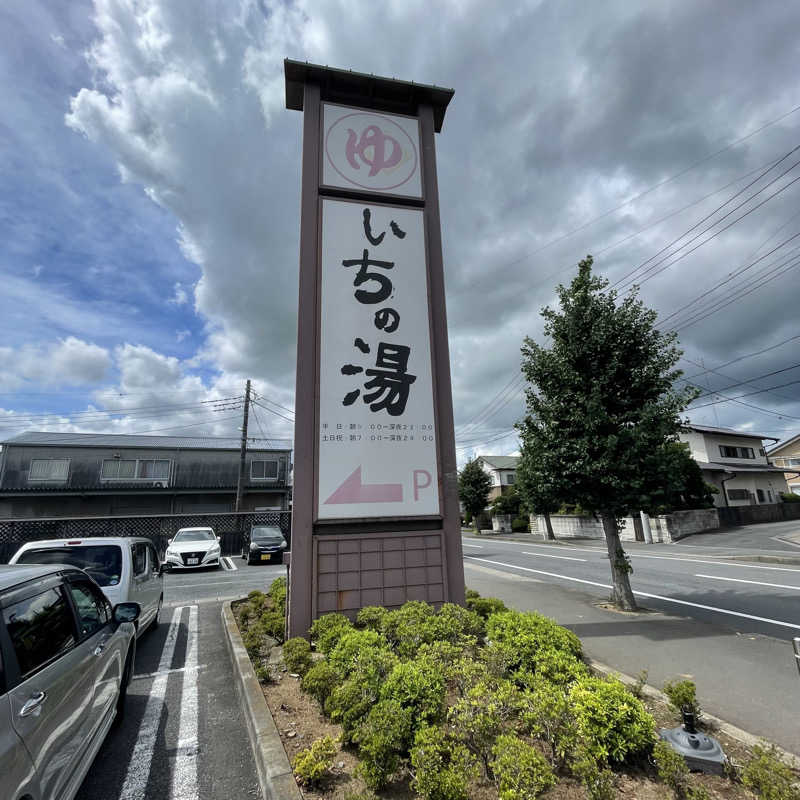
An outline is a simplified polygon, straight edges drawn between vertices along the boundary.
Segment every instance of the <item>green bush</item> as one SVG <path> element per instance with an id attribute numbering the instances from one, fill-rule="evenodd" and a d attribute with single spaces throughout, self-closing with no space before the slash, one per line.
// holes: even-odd
<path id="1" fill-rule="evenodd" d="M 359 630 L 351 628 L 345 631 L 338 640 L 335 646 L 328 654 L 327 660 L 333 669 L 344 678 L 357 669 L 359 661 L 365 659 L 370 659 L 374 650 L 388 650 L 388 644 L 382 635 L 370 630 Z"/>
<path id="2" fill-rule="evenodd" d="M 528 518 L 522 517 L 518 517 L 512 520 L 512 532 L 530 532 L 530 522 Z"/>
<path id="3" fill-rule="evenodd" d="M 569 700 L 577 719 L 578 734 L 588 754 L 600 762 L 610 761 L 622 762 L 629 756 L 639 753 L 649 748 L 653 740 L 654 730 L 654 720 L 642 703 L 631 694 L 620 681 L 587 677 L 569 687 Z"/>
<path id="4" fill-rule="evenodd" d="M 793 492 L 782 492 L 781 495 L 782 501 L 787 503 L 800 502 L 800 495 Z"/>
<path id="5" fill-rule="evenodd" d="M 410 755 L 413 773 L 413 788 L 425 800 L 468 800 L 468 784 L 477 777 L 478 773 L 474 758 L 464 746 L 454 741 L 441 727 L 425 726 L 417 732 Z"/>
<path id="6" fill-rule="evenodd" d="M 498 738 L 493 750 L 494 760 L 490 763 L 499 791 L 500 800 L 533 800 L 557 782 L 550 765 L 535 748 L 512 735 L 503 735 Z"/>
<path id="7" fill-rule="evenodd" d="M 382 631 L 384 620 L 389 611 L 386 607 L 376 606 L 366 606 L 359 611 L 356 618 L 356 625 L 360 628 L 364 628 L 378 632 Z"/>
<path id="8" fill-rule="evenodd" d="M 466 603 L 469 608 L 470 605 L 470 601 L 480 598 L 480 594 L 475 590 L 466 587 L 465 591 L 465 595 Z"/>
<path id="9" fill-rule="evenodd" d="M 454 663 L 448 676 L 448 679 L 452 686 L 461 697 L 466 696 L 470 689 L 481 682 L 489 682 L 492 677 L 488 669 L 486 664 L 466 657 L 460 659 Z"/>
<path id="10" fill-rule="evenodd" d="M 279 577 L 272 582 L 268 591 L 269 596 L 272 601 L 274 610 L 285 618 L 286 613 L 287 581 L 285 577 Z"/>
<path id="11" fill-rule="evenodd" d="M 434 614 L 434 609 L 426 603 L 419 601 L 409 601 L 399 609 L 387 613 L 383 621 L 383 633 L 401 658 L 413 658 L 422 644 L 427 641 L 431 641 L 430 634 L 427 624 Z"/>
<path id="12" fill-rule="evenodd" d="M 774 745 L 765 744 L 754 746 L 752 756 L 744 765 L 741 775 L 742 783 L 762 800 L 799 800 L 800 792 L 796 784 L 796 779 L 793 772 L 783 761 Z"/>
<path id="13" fill-rule="evenodd" d="M 522 693 L 520 707 L 520 718 L 523 730 L 548 745 L 550 764 L 557 770 L 562 769 L 577 747 L 578 739 L 578 728 L 576 716 L 566 691 L 563 687 L 555 685 L 543 680 L 538 680 Z"/>
<path id="14" fill-rule="evenodd" d="M 506 642 L 492 641 L 480 651 L 480 659 L 485 665 L 491 675 L 497 678 L 504 678 L 508 677 L 512 669 L 518 662 L 518 656 L 517 649 L 512 645 Z"/>
<path id="15" fill-rule="evenodd" d="M 476 648 L 477 640 L 466 637 L 457 644 L 452 644 L 446 641 L 437 641 L 422 644 L 418 652 L 418 657 L 434 664 L 441 669 L 446 681 L 450 679 L 456 666 L 461 659 L 470 657 Z"/>
<path id="16" fill-rule="evenodd" d="M 488 619 L 492 614 L 504 612 L 508 610 L 502 600 L 490 597 L 484 598 L 479 596 L 471 599 L 467 598 L 466 604 L 468 608 L 478 614 L 484 619 Z"/>
<path id="17" fill-rule="evenodd" d="M 286 621 L 285 614 L 274 611 L 268 611 L 261 615 L 260 624 L 267 635 L 274 639 L 279 643 L 283 642 L 285 635 L 285 627 Z"/>
<path id="18" fill-rule="evenodd" d="M 653 746 L 653 758 L 659 779 L 671 789 L 678 800 L 682 799 L 687 786 L 689 775 L 689 770 L 684 758 L 665 741 L 660 740 Z"/>
<path id="19" fill-rule="evenodd" d="M 433 663 L 423 659 L 419 659 L 409 662 L 401 662 L 396 665 L 381 688 L 381 699 L 393 700 L 412 712 L 415 721 L 435 722 L 441 718 L 444 709 L 445 689 L 445 679 L 440 669 Z"/>
<path id="20" fill-rule="evenodd" d="M 487 620 L 487 636 L 490 641 L 504 642 L 515 647 L 518 653 L 518 662 L 515 666 L 529 672 L 536 672 L 537 655 L 543 650 L 559 650 L 577 659 L 581 658 L 581 642 L 571 631 L 558 625 L 554 621 L 535 612 L 506 611 L 494 614 Z"/>
<path id="21" fill-rule="evenodd" d="M 663 686 L 663 690 L 669 700 L 670 707 L 680 715 L 683 707 L 688 707 L 695 715 L 698 720 L 701 712 L 696 696 L 696 686 L 694 682 L 689 680 L 672 682 L 666 681 Z"/>
<path id="22" fill-rule="evenodd" d="M 535 673 L 527 672 L 523 669 L 516 670 L 512 676 L 521 686 L 530 686 L 540 680 L 545 680 L 553 684 L 565 687 L 591 674 L 584 662 L 563 651 L 545 647 L 537 651 L 535 658 Z"/>
<path id="23" fill-rule="evenodd" d="M 576 761 L 572 768 L 573 773 L 581 782 L 586 790 L 589 800 L 615 800 L 616 796 L 614 774 L 608 767 L 584 753 Z"/>
<path id="24" fill-rule="evenodd" d="M 485 633 L 485 624 L 483 619 L 475 612 L 456 604 L 444 603 L 436 615 L 429 619 L 424 627 L 430 642 L 443 640 L 455 644 L 465 638 L 482 638 Z"/>
<path id="25" fill-rule="evenodd" d="M 301 689 L 315 698 L 323 709 L 327 700 L 333 690 L 338 684 L 340 679 L 337 673 L 325 660 L 316 663 L 306 672 L 301 681 Z"/>
<path id="26" fill-rule="evenodd" d="M 312 665 L 311 647 L 308 641 L 301 637 L 295 637 L 286 641 L 283 646 L 283 657 L 285 665 L 290 672 L 305 675 Z"/>
<path id="27" fill-rule="evenodd" d="M 482 762 L 485 774 L 489 775 L 489 763 L 495 741 L 519 710 L 520 698 L 519 690 L 509 681 L 502 681 L 496 686 L 482 682 L 470 689 L 465 697 L 458 699 L 448 710 L 448 721 L 457 735 Z"/>
<path id="28" fill-rule="evenodd" d="M 353 737 L 357 745 L 361 763 L 358 768 L 358 773 L 370 789 L 376 790 L 386 785 L 397 771 L 402 761 L 402 757 L 409 747 L 412 730 L 412 713 L 393 700 L 382 700 L 371 709 Z"/>
<path id="29" fill-rule="evenodd" d="M 328 775 L 337 751 L 336 742 L 328 735 L 313 742 L 311 746 L 299 752 L 293 760 L 292 767 L 295 775 L 302 784 L 308 786 L 318 786 Z"/>
<path id="30" fill-rule="evenodd" d="M 318 651 L 327 654 L 334 648 L 340 638 L 344 633 L 354 628 L 347 617 L 338 613 L 330 613 L 317 618 L 312 624 L 309 633 Z"/>

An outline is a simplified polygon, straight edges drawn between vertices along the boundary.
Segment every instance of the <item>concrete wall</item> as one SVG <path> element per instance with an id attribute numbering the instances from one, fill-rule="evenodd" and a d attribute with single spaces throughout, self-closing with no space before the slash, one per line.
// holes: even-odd
<path id="1" fill-rule="evenodd" d="M 780 472 L 774 472 L 740 473 L 728 480 L 722 486 L 723 473 L 704 470 L 704 479 L 720 488 L 720 493 L 714 496 L 714 502 L 717 507 L 733 507 L 763 504 L 773 504 L 779 501 L 780 493 L 788 491 L 785 478 Z M 743 490 L 748 492 L 748 499 L 736 499 L 729 497 L 723 496 L 723 487 L 727 495 L 727 490 Z M 759 488 L 763 493 L 763 500 L 758 500 L 758 492 Z"/>

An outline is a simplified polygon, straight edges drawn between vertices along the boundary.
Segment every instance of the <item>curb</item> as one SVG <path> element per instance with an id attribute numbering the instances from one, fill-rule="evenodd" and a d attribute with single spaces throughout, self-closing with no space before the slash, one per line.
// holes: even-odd
<path id="1" fill-rule="evenodd" d="M 721 559 L 737 561 L 746 561 L 768 563 L 796 565 L 800 565 L 800 557 L 784 556 L 758 555 L 735 555 L 733 556 L 720 556 Z"/>
<path id="2" fill-rule="evenodd" d="M 296 783 L 287 755 L 244 645 L 231 609 L 231 600 L 222 604 L 221 614 L 226 643 L 233 667 L 236 689 L 244 715 L 261 788 L 264 800 L 303 800 L 303 796 Z"/>
<path id="3" fill-rule="evenodd" d="M 749 747 L 752 747 L 768 740 L 764 737 L 758 737 L 728 722 L 705 711 L 702 711 L 701 719 L 711 723 L 715 731 L 719 731 Z M 588 658 L 589 666 L 598 672 L 618 678 L 622 683 L 628 685 L 638 684 L 638 680 L 607 665 Z M 646 683 L 642 688 L 641 695 L 669 704 L 669 699 L 664 693 Z M 800 756 L 774 745 L 781 757 L 795 770 L 800 770 Z"/>

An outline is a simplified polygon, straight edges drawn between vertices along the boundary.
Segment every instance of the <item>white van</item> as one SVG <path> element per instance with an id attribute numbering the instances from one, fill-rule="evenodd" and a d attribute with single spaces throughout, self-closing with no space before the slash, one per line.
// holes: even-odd
<path id="1" fill-rule="evenodd" d="M 155 547 L 149 539 L 141 537 L 92 537 L 80 539 L 57 539 L 28 542 L 19 549 L 10 560 L 9 564 L 67 564 L 84 570 L 101 588 L 113 606 L 123 602 L 137 602 L 142 610 L 137 623 L 137 637 L 151 625 L 155 628 L 163 599 L 163 578 L 161 566 Z"/>

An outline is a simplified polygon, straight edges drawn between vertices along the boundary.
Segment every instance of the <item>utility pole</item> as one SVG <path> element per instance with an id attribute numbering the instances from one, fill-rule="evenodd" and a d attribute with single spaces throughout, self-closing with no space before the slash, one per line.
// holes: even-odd
<path id="1" fill-rule="evenodd" d="M 240 511 L 242 502 L 244 477 L 246 462 L 246 454 L 248 427 L 250 397 L 251 381 L 248 379 L 246 383 L 246 388 L 243 415 L 243 419 L 240 452 L 240 459 L 238 475 L 235 508 L 236 513 Z"/>

